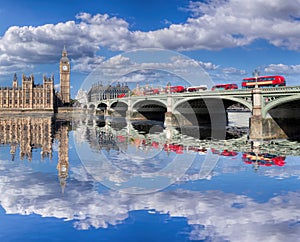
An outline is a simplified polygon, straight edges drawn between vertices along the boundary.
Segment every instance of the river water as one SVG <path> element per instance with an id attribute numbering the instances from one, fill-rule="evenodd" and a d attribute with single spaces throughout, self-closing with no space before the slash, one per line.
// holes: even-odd
<path id="1" fill-rule="evenodd" d="M 185 135 L 174 129 L 164 129 L 158 124 L 147 130 L 138 130 L 136 124 L 128 123 L 118 128 L 90 117 L 73 117 L 66 120 L 54 118 L 50 116 L 19 116 L 12 118 L 7 117 L 0 118 L 0 241 L 196 241 L 299 241 L 300 227 L 300 147 L 299 143 L 285 140 L 275 140 L 271 142 L 262 142 L 260 147 L 253 147 L 245 135 L 237 139 L 225 140 L 201 140 Z M 249 113 L 229 113 L 229 125 L 244 127 L 248 124 Z"/>

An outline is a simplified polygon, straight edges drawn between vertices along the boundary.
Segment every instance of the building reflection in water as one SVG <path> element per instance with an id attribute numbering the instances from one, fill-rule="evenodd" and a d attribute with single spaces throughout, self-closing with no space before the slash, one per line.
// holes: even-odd
<path id="1" fill-rule="evenodd" d="M 9 117 L 0 119 L 0 140 L 1 144 L 10 144 L 10 153 L 12 156 L 12 160 L 14 160 L 16 153 L 17 146 L 20 146 L 20 151 L 19 155 L 22 160 L 25 158 L 30 161 L 32 160 L 32 150 L 39 148 L 41 149 L 41 159 L 48 157 L 52 158 L 52 134 L 53 130 L 52 125 L 52 117 L 16 117 L 10 118 Z"/>
<path id="2" fill-rule="evenodd" d="M 61 188 L 63 193 L 66 186 L 66 181 L 68 177 L 69 162 L 68 149 L 69 140 L 68 135 L 69 125 L 68 127 L 67 123 L 58 122 L 56 128 L 58 125 L 58 129 L 55 134 L 55 138 L 59 141 L 58 158 L 59 157 L 57 166 L 58 174 L 59 179 Z"/>
<path id="3" fill-rule="evenodd" d="M 32 161 L 32 154 L 35 149 L 40 149 L 40 159 L 43 160 L 47 157 L 52 161 L 53 151 L 52 146 L 55 138 L 59 143 L 58 152 L 58 162 L 57 166 L 59 181 L 63 193 L 64 191 L 68 174 L 69 165 L 68 146 L 69 139 L 68 138 L 69 122 L 55 120 L 53 116 L 44 116 L 40 117 L 34 116 L 16 116 L 14 117 L 6 117 L 0 119 L 0 143 L 3 145 L 10 145 L 11 160 L 14 161 L 17 154 L 16 153 L 19 146 L 19 154 L 20 160 L 25 160 Z"/>

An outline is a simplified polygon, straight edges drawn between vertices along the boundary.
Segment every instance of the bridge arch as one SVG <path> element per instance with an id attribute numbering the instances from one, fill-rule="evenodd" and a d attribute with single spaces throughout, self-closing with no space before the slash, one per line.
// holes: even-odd
<path id="1" fill-rule="evenodd" d="M 132 103 L 132 107 L 134 110 L 138 110 L 137 109 L 145 104 L 145 102 L 150 103 L 156 104 L 162 106 L 167 107 L 167 103 L 166 100 L 161 99 L 157 100 L 157 99 L 155 96 L 153 100 L 151 96 L 148 97 L 145 98 L 147 99 L 142 99 L 134 100 Z"/>
<path id="2" fill-rule="evenodd" d="M 164 121 L 165 117 L 165 113 L 167 112 L 167 107 L 163 102 L 156 100 L 142 100 L 138 102 L 136 102 L 133 106 L 133 110 L 137 111 L 140 114 L 145 118 L 148 120 L 151 120 Z"/>
<path id="3" fill-rule="evenodd" d="M 266 104 L 264 108 L 262 110 L 262 118 L 265 118 L 270 110 L 282 104 L 295 101 L 300 100 L 300 94 L 296 94 L 298 95 L 294 95 L 280 98 L 271 102 Z"/>
<path id="4" fill-rule="evenodd" d="M 174 112 L 178 106 L 182 105 L 185 101 L 186 102 L 193 100 L 199 99 L 203 99 L 204 101 L 210 99 L 219 99 L 220 101 L 223 100 L 228 100 L 234 102 L 239 103 L 246 107 L 251 111 L 252 109 L 252 104 L 243 99 L 239 98 L 226 96 L 227 97 L 214 97 L 200 96 L 198 97 L 191 97 L 185 98 L 177 102 L 176 103 L 173 107 L 173 109 L 172 111 Z"/>
<path id="5" fill-rule="evenodd" d="M 103 111 L 107 109 L 107 104 L 103 103 L 99 103 L 97 106 L 97 109 L 101 110 L 102 111 Z"/>
<path id="6" fill-rule="evenodd" d="M 247 108 L 251 111 L 252 111 L 252 104 L 245 100 L 245 99 L 233 97 L 225 96 L 227 97 L 222 97 L 222 100 L 225 100 L 232 101 L 232 102 L 241 104 Z"/>
<path id="7" fill-rule="evenodd" d="M 92 110 L 94 110 L 96 106 L 95 107 L 95 103 L 94 105 L 93 103 L 89 105 L 89 109 Z"/>
<path id="8" fill-rule="evenodd" d="M 126 116 L 126 112 L 128 109 L 128 104 L 125 102 L 120 101 L 116 101 L 112 103 L 111 102 L 110 109 L 114 111 L 112 112 L 116 115 L 114 116 L 120 116 L 124 117 Z"/>
<path id="9" fill-rule="evenodd" d="M 117 99 L 113 100 L 110 104 L 110 107 L 115 106 L 119 104 L 121 105 L 125 105 L 128 106 L 128 104 L 124 99 L 120 100 L 118 99 L 116 100 Z"/>

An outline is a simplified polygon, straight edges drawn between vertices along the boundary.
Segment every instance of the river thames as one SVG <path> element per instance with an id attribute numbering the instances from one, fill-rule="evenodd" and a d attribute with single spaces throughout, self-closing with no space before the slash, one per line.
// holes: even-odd
<path id="1" fill-rule="evenodd" d="M 0 240 L 5 242 L 22 241 L 237 241 L 299 241 L 300 227 L 300 145 L 297 141 L 279 140 L 263 142 L 257 147 L 247 140 L 247 133 L 237 138 L 222 140 L 200 140 L 186 135 L 175 129 L 168 130 L 158 123 L 143 123 L 135 122 L 116 125 L 88 116 L 79 116 L 65 120 L 48 116 L 33 116 L 0 117 L 0 190 Z M 248 126 L 249 113 L 229 113 L 229 125 L 236 128 Z"/>

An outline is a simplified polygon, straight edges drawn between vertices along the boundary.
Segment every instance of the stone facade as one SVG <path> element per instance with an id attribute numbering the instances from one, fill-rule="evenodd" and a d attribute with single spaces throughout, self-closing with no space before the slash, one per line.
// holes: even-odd
<path id="1" fill-rule="evenodd" d="M 57 107 L 67 105 L 70 103 L 70 65 L 65 47 L 62 52 L 62 56 L 60 62 L 60 83 L 61 89 L 59 93 L 55 93 L 54 88 L 54 76 L 49 78 L 44 76 L 43 79 L 43 84 L 36 84 L 33 75 L 28 77 L 23 74 L 20 86 L 18 82 L 17 76 L 15 73 L 12 83 L 12 87 L 0 87 L 0 112 L 5 113 L 39 112 L 54 112 Z"/>
<path id="2" fill-rule="evenodd" d="M 70 64 L 69 60 L 67 56 L 67 52 L 65 46 L 62 52 L 62 56 L 60 60 L 60 99 L 62 104 L 65 105 L 70 103 Z"/>
<path id="3" fill-rule="evenodd" d="M 124 96 L 128 94 L 130 90 L 128 86 L 126 84 L 122 84 L 118 83 L 114 86 L 115 85 L 104 85 L 101 83 L 95 83 L 97 84 L 93 84 L 87 95 L 88 97 L 88 101 L 91 102 L 99 101 L 109 99 L 114 99 L 118 97 L 120 95 L 124 95 Z"/>
<path id="4" fill-rule="evenodd" d="M 20 87 L 15 73 L 12 87 L 0 87 L 0 111 L 4 112 L 11 111 L 21 112 L 24 111 L 47 111 L 54 112 L 54 77 L 48 78 L 44 77 L 43 84 L 35 84 L 33 75 L 26 77 L 24 74 L 22 77 L 22 83 Z"/>

